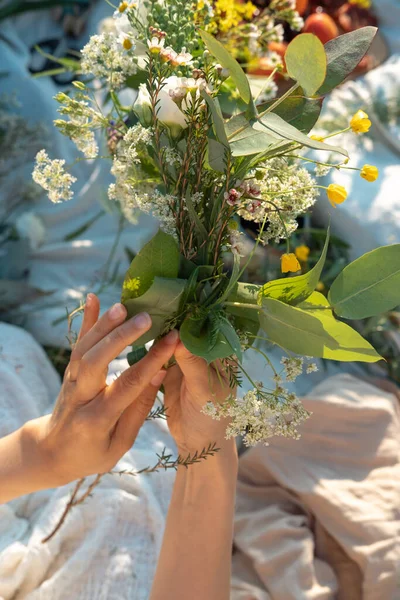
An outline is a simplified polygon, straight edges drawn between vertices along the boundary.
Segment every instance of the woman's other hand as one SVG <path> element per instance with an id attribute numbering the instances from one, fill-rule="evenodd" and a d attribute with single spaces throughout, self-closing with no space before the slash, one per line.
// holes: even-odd
<path id="1" fill-rule="evenodd" d="M 234 444 L 233 440 L 226 441 L 225 436 L 226 428 L 229 423 L 228 419 L 215 420 L 201 411 L 208 401 L 222 404 L 234 391 L 229 385 L 227 374 L 221 364 L 208 365 L 205 360 L 190 353 L 180 341 L 175 350 L 176 365 L 169 369 L 164 383 L 165 393 L 165 405 L 169 429 L 176 442 L 180 453 L 191 453 L 207 448 L 210 443 L 215 443 L 220 448 Z"/>

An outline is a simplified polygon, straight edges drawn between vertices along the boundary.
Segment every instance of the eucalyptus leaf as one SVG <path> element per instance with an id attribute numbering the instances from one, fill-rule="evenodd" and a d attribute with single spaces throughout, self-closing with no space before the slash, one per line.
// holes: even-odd
<path id="1" fill-rule="evenodd" d="M 315 35 L 309 33 L 305 33 L 296 36 L 288 45 L 284 58 L 288 75 L 293 79 L 298 82 L 304 90 L 307 96 L 313 96 L 319 89 L 325 81 L 327 70 L 327 59 L 323 44 Z"/>
<path id="2" fill-rule="evenodd" d="M 125 300 L 124 304 L 127 310 L 127 318 L 130 318 L 141 312 L 147 312 L 152 318 L 152 328 L 140 338 L 133 343 L 133 347 L 139 347 L 156 338 L 164 333 L 166 321 L 178 313 L 180 305 L 181 298 L 187 284 L 186 280 L 155 277 L 152 285 L 144 294 L 137 298 Z"/>
<path id="3" fill-rule="evenodd" d="M 322 98 L 307 98 L 304 94 L 304 92 L 300 86 L 283 101 L 271 111 L 276 114 L 296 128 L 304 133 L 309 133 L 313 128 L 317 122 L 321 112 L 322 102 Z M 276 101 L 272 99 L 270 102 L 262 104 L 258 106 L 259 112 L 262 113 Z"/>
<path id="4" fill-rule="evenodd" d="M 325 50 L 327 57 L 327 71 L 325 81 L 318 91 L 318 95 L 325 95 L 331 91 L 341 83 L 353 72 L 369 49 L 374 38 L 377 32 L 377 28 L 368 26 L 337 37 L 325 44 Z"/>
<path id="5" fill-rule="evenodd" d="M 261 328 L 265 331 L 270 341 L 287 350 L 305 356 L 309 356 L 317 358 L 323 358 L 329 348 L 331 351 L 339 349 L 339 343 L 330 333 L 325 330 L 322 322 L 311 313 L 289 305 L 271 298 L 262 298 L 262 309 L 259 316 Z"/>
<path id="6" fill-rule="evenodd" d="M 252 96 L 249 82 L 245 73 L 239 64 L 224 47 L 224 46 L 211 35 L 203 30 L 199 30 L 199 33 L 204 43 L 209 51 L 224 68 L 228 69 L 233 80 L 243 100 L 249 108 L 249 116 L 256 115 L 256 110 Z"/>
<path id="7" fill-rule="evenodd" d="M 155 277 L 169 278 L 173 279 L 178 276 L 180 261 L 180 257 L 177 244 L 173 237 L 159 230 L 155 236 L 142 248 L 134 258 L 126 274 L 121 299 L 123 303 L 130 299 L 139 297 L 145 293 L 151 286 Z"/>
<path id="8" fill-rule="evenodd" d="M 248 305 L 252 305 L 257 306 L 259 294 L 260 294 L 261 286 L 239 282 L 229 294 L 228 301 L 236 306 L 226 306 L 226 310 L 233 318 L 234 325 L 236 330 L 241 332 L 249 338 L 250 343 L 255 340 L 260 327 L 259 316 L 259 311 L 254 309 L 249 309 Z"/>
<path id="9" fill-rule="evenodd" d="M 337 315 L 347 319 L 361 319 L 371 317 L 388 311 L 400 305 L 400 243 L 395 245 L 385 246 L 372 251 L 360 257 L 345 268 L 332 284 L 328 297 L 330 303 Z"/>
<path id="10" fill-rule="evenodd" d="M 208 138 L 207 157 L 207 162 L 211 169 L 217 172 L 222 173 L 226 172 L 226 166 L 227 162 L 226 160 L 227 148 L 223 144 L 212 138 Z"/>
<path id="11" fill-rule="evenodd" d="M 315 140 L 303 133 L 295 127 L 288 123 L 278 115 L 272 112 L 270 112 L 261 116 L 253 125 L 253 129 L 260 131 L 265 131 L 269 134 L 275 135 L 290 141 L 299 143 L 306 147 L 312 148 L 312 149 L 336 152 L 345 156 L 348 157 L 348 153 L 345 149 L 338 146 L 334 146 Z"/>
<path id="12" fill-rule="evenodd" d="M 322 271 L 325 263 L 329 244 L 330 232 L 330 228 L 328 228 L 324 247 L 321 256 L 316 264 L 311 270 L 304 274 L 299 276 L 283 278 L 270 281 L 261 288 L 260 297 L 267 297 L 277 299 L 287 304 L 296 305 L 306 300 L 315 290 L 320 280 Z"/>
<path id="13" fill-rule="evenodd" d="M 213 122 L 214 130 L 217 140 L 227 148 L 229 148 L 229 144 L 225 130 L 224 121 L 221 109 L 217 98 L 212 98 L 205 90 L 201 90 L 201 95 L 206 102 L 210 110 L 212 117 Z"/>
<path id="14" fill-rule="evenodd" d="M 339 348 L 332 348 L 326 347 L 324 350 L 323 358 L 333 360 L 348 362 L 358 361 L 359 362 L 374 363 L 383 359 L 371 345 L 368 341 L 363 338 L 358 332 L 346 324 L 335 319 L 327 299 L 320 293 L 314 292 L 305 302 L 299 305 L 301 309 L 312 315 L 321 322 L 325 331 L 331 335 L 339 344 Z"/>
<path id="15" fill-rule="evenodd" d="M 127 358 L 127 359 L 129 366 L 132 366 L 136 364 L 146 356 L 148 352 L 145 346 L 142 346 L 138 347 L 132 347 L 132 350 L 128 353 Z"/>

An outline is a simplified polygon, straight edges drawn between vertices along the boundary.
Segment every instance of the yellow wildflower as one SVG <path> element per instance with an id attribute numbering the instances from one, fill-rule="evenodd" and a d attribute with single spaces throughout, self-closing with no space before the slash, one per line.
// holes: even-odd
<path id="1" fill-rule="evenodd" d="M 205 4 L 204 0 L 198 0 L 197 5 L 197 10 L 200 11 L 204 9 L 205 5 Z"/>
<path id="2" fill-rule="evenodd" d="M 251 20 L 252 17 L 257 7 L 250 2 L 242 5 L 240 2 L 232 0 L 216 0 L 214 7 L 214 16 L 213 20 L 216 24 L 219 31 L 222 32 L 227 32 L 239 25 L 242 20 Z"/>
<path id="3" fill-rule="evenodd" d="M 139 296 L 139 294 L 141 282 L 139 277 L 137 277 L 124 281 L 123 285 L 123 289 L 128 291 L 130 292 L 130 296 L 131 298 L 135 298 Z"/>
<path id="4" fill-rule="evenodd" d="M 311 139 L 315 141 L 322 142 L 323 142 L 325 138 L 323 136 L 311 135 Z"/>
<path id="5" fill-rule="evenodd" d="M 302 269 L 301 268 L 299 261 L 294 253 L 290 253 L 288 254 L 283 254 L 281 257 L 281 269 L 282 273 L 286 273 L 291 272 L 295 273 Z"/>
<path id="6" fill-rule="evenodd" d="M 295 248 L 295 254 L 299 261 L 304 263 L 308 260 L 310 252 L 310 248 L 306 245 L 302 245 Z"/>
<path id="7" fill-rule="evenodd" d="M 369 182 L 374 182 L 378 179 L 379 175 L 379 171 L 377 167 L 376 166 L 365 164 L 361 170 L 360 174 L 362 178 Z"/>
<path id="8" fill-rule="evenodd" d="M 330 184 L 327 189 L 328 198 L 332 206 L 336 209 L 336 205 L 341 204 L 345 201 L 348 195 L 347 190 L 343 186 L 336 184 Z"/>
<path id="9" fill-rule="evenodd" d="M 236 8 L 241 15 L 242 15 L 243 19 L 250 21 L 252 18 L 256 9 L 256 6 L 249 1 L 245 4 L 242 4 L 236 3 Z"/>
<path id="10" fill-rule="evenodd" d="M 122 2 L 121 2 L 118 8 L 118 10 L 121 14 L 122 13 L 128 8 L 128 2 L 124 1 Z"/>
<path id="11" fill-rule="evenodd" d="M 350 122 L 350 126 L 354 133 L 359 134 L 368 132 L 372 124 L 369 118 L 368 114 L 361 110 L 359 110 L 352 118 Z"/>
<path id="12" fill-rule="evenodd" d="M 371 0 L 349 0 L 349 3 L 352 5 L 356 5 L 364 9 L 368 9 L 370 8 L 372 3 Z"/>

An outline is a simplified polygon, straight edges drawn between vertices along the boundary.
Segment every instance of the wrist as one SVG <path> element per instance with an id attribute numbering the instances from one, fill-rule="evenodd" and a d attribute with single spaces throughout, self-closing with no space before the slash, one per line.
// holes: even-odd
<path id="1" fill-rule="evenodd" d="M 49 441 L 47 433 L 48 425 L 51 415 L 47 415 L 42 417 L 29 421 L 21 428 L 21 439 L 26 452 L 30 459 L 29 469 L 33 477 L 37 476 L 40 483 L 40 489 L 52 488 L 62 486 L 69 482 L 61 477 L 60 471 L 57 466 L 57 454 L 56 450 Z"/>
<path id="2" fill-rule="evenodd" d="M 208 476 L 212 471 L 216 474 L 222 475 L 224 479 L 233 479 L 236 481 L 238 469 L 238 457 L 235 439 L 225 440 L 215 444 L 217 451 L 211 453 L 197 463 L 190 465 L 187 469 L 183 464 L 178 469 L 192 472 L 194 476 Z M 185 458 L 190 454 L 192 458 L 195 453 L 200 454 L 202 448 L 189 448 L 180 446 L 178 450 L 180 457 Z"/>

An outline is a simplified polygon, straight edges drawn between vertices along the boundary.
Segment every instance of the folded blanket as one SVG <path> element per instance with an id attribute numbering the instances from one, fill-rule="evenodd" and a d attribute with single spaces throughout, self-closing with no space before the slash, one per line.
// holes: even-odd
<path id="1" fill-rule="evenodd" d="M 397 597 L 397 579 L 399 566 L 400 499 L 400 416 L 397 398 L 367 383 L 349 375 L 339 375 L 322 382 L 303 402 L 312 415 L 301 429 L 301 440 L 273 438 L 268 448 L 260 446 L 245 452 L 240 463 L 235 534 L 236 554 L 234 558 L 233 600 L 317 600 L 338 598 L 344 600 L 391 600 Z"/>

